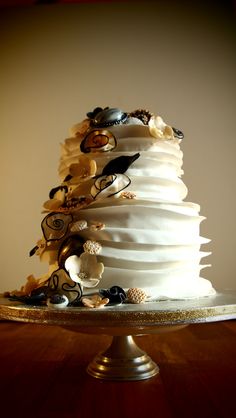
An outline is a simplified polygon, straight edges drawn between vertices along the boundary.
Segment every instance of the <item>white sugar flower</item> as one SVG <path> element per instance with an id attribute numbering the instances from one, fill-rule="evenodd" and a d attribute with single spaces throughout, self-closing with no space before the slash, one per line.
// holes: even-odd
<path id="1" fill-rule="evenodd" d="M 77 255 L 73 255 L 67 258 L 65 262 L 65 268 L 68 272 L 71 279 L 75 282 L 80 283 L 82 287 L 92 288 L 97 286 L 101 278 L 102 274 L 104 270 L 104 266 L 103 263 L 97 262 L 97 258 L 95 255 L 87 253 L 82 253 L 79 258 Z"/>

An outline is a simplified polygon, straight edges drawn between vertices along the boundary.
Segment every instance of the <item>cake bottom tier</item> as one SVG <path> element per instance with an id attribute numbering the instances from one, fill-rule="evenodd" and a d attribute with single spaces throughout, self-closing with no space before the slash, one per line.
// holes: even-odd
<path id="1" fill-rule="evenodd" d="M 151 301 L 167 299 L 184 299 L 195 298 L 213 295 L 216 293 L 210 281 L 199 276 L 199 270 L 205 266 L 201 266 L 191 270 L 167 271 L 168 272 L 147 271 L 138 271 L 123 269 L 106 268 L 102 278 L 99 284 L 99 289 L 108 289 L 116 285 L 121 287 L 126 291 L 131 288 L 140 288 L 144 290 L 147 295 L 147 301 Z M 95 293 L 98 289 L 94 289 Z M 84 289 L 86 294 L 86 289 Z"/>

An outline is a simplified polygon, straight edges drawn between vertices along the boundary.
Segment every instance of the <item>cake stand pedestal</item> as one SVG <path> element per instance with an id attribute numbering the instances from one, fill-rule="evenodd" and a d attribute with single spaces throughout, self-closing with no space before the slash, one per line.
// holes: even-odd
<path id="1" fill-rule="evenodd" d="M 127 381 L 148 379 L 159 373 L 159 368 L 148 355 L 138 347 L 134 341 L 133 336 L 176 331 L 190 324 L 204 323 L 227 320 L 236 318 L 236 292 L 219 292 L 214 296 L 190 300 L 175 300 L 152 302 L 139 305 L 126 304 L 97 309 L 80 307 L 76 308 L 54 309 L 43 306 L 35 306 L 23 305 L 17 302 L 11 302 L 5 298 L 0 298 L 0 319 L 50 325 L 57 325 L 70 330 L 82 333 L 109 335 L 113 337 L 111 345 L 103 352 L 98 354 L 88 365 L 87 372 L 92 376 L 99 379 Z"/>

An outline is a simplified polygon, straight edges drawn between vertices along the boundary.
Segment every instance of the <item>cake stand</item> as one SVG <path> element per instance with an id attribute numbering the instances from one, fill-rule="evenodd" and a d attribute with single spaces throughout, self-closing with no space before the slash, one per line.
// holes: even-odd
<path id="1" fill-rule="evenodd" d="M 12 302 L 5 298 L 0 298 L 0 319 L 41 324 L 56 325 L 81 333 L 109 335 L 113 337 L 111 344 L 104 352 L 98 354 L 88 365 L 87 372 L 95 378 L 111 380 L 127 381 L 148 379 L 156 375 L 159 371 L 158 367 L 147 354 L 138 347 L 132 336 L 174 331 L 178 330 L 190 324 L 204 323 L 227 320 L 236 318 L 236 292 L 224 291 L 213 296 L 190 300 L 175 300 L 152 302 L 137 305 L 127 304 L 102 308 L 88 308 L 82 307 L 59 309 L 55 309 L 42 306 L 35 306 L 23 305 L 17 302 Z"/>

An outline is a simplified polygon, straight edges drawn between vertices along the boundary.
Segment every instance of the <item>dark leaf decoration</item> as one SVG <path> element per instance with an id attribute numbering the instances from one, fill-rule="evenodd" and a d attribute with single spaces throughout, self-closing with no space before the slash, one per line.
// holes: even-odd
<path id="1" fill-rule="evenodd" d="M 121 156 L 114 159 L 108 162 L 106 166 L 104 168 L 102 172 L 102 175 L 108 175 L 116 173 L 116 174 L 121 173 L 119 174 L 124 174 L 133 162 L 139 158 L 141 154 L 137 153 L 132 156 Z"/>
<path id="2" fill-rule="evenodd" d="M 65 177 L 64 182 L 65 182 L 69 181 L 74 177 L 70 174 L 69 174 Z"/>
<path id="3" fill-rule="evenodd" d="M 39 248 L 37 245 L 31 249 L 29 253 L 29 255 L 30 257 L 34 255 L 38 249 Z"/>

